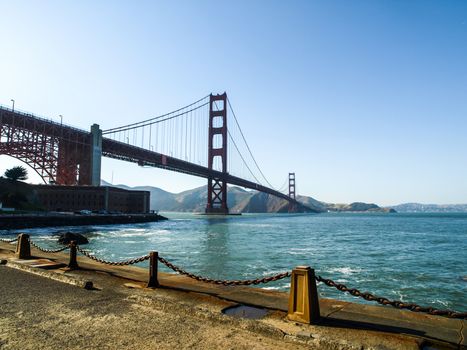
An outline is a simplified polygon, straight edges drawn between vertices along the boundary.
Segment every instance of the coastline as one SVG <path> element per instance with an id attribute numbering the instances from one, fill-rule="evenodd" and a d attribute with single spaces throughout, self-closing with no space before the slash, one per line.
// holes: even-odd
<path id="1" fill-rule="evenodd" d="M 161 221 L 168 220 L 167 218 L 158 214 L 104 214 L 82 215 L 68 214 L 43 213 L 39 214 L 28 214 L 0 215 L 0 225 L 1 229 L 17 229 L 38 228 L 51 227 L 74 226 L 103 225 L 112 225 L 136 223 L 156 222 Z"/>
<path id="2" fill-rule="evenodd" d="M 92 280 L 97 289 L 89 292 L 89 298 L 106 290 L 121 293 L 122 288 L 126 289 L 127 299 L 143 298 L 146 305 L 154 302 L 155 314 L 168 313 L 173 317 L 189 321 L 194 316 L 192 311 L 196 310 L 197 315 L 194 321 L 199 327 L 227 331 L 232 328 L 231 319 L 220 312 L 227 307 L 240 304 L 254 306 L 268 310 L 268 316 L 259 320 L 237 320 L 238 328 L 249 326 L 249 332 L 267 339 L 271 337 L 279 341 L 283 349 L 293 348 L 290 342 L 300 349 L 301 344 L 313 345 L 323 349 L 333 348 L 342 349 L 367 348 L 372 344 L 394 349 L 416 349 L 426 345 L 439 349 L 446 349 L 457 346 L 463 348 L 467 347 L 465 320 L 458 320 L 378 306 L 359 304 L 332 299 L 320 299 L 320 307 L 323 320 L 319 325 L 298 324 L 285 319 L 288 302 L 288 293 L 249 287 L 213 285 L 195 281 L 183 276 L 159 272 L 160 288 L 152 289 L 145 288 L 148 276 L 148 269 L 139 267 L 127 266 L 123 267 L 102 265 L 80 255 L 77 259 L 81 270 L 69 271 L 62 268 L 48 269 L 49 272 Z M 97 312 L 108 318 L 112 313 L 113 307 L 105 308 L 100 304 L 86 303 L 87 296 L 79 300 L 83 307 L 83 312 Z M 59 263 L 67 264 L 68 253 L 44 253 L 32 248 L 33 255 Z M 14 245 L 0 242 L 0 258 L 14 261 Z M 123 328 L 138 325 L 139 320 L 122 318 L 118 326 Z M 249 339 L 259 348 L 274 348 L 259 340 Z M 117 303 L 121 298 L 116 296 L 106 302 L 111 304 Z M 48 280 L 38 280 L 38 288 L 42 288 L 42 284 L 47 284 Z M 51 313 L 50 317 L 63 317 L 63 314 Z M 144 336 L 136 327 L 136 336 Z M 19 307 L 28 301 L 20 299 Z M 207 339 L 211 344 L 215 344 L 216 339 Z M 155 330 L 165 334 L 161 327 Z M 57 299 L 48 308 L 53 308 Z M 43 303 L 36 306 L 44 309 Z M 66 318 L 61 322 L 71 322 Z M 182 323 L 178 326 L 182 328 L 186 325 Z M 112 348 L 112 341 L 108 346 Z M 21 290 L 16 291 L 21 295 Z"/>

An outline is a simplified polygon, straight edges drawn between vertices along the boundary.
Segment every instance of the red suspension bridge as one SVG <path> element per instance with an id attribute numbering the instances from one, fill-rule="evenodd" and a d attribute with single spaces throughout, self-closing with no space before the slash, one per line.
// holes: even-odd
<path id="1" fill-rule="evenodd" d="M 208 191 L 206 213 L 228 214 L 227 184 L 235 185 L 265 193 L 287 200 L 291 211 L 303 206 L 295 200 L 295 174 L 291 173 L 281 189 L 276 189 L 270 184 L 254 157 L 248 144 L 226 93 L 218 95 L 211 94 L 186 106 L 165 114 L 138 122 L 102 131 L 97 124 L 92 125 L 90 132 L 38 117 L 32 114 L 0 106 L 0 155 L 10 155 L 28 164 L 40 175 L 44 182 L 60 185 L 100 185 L 102 156 L 135 163 L 141 166 L 155 167 L 208 179 Z"/>

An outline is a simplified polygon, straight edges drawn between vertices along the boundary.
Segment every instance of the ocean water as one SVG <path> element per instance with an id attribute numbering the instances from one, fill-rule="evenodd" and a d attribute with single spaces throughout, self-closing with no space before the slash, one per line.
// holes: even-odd
<path id="1" fill-rule="evenodd" d="M 45 247 L 52 248 L 57 247 L 55 234 L 65 230 L 83 233 L 90 239 L 90 244 L 85 246 L 98 256 L 109 260 L 123 260 L 146 254 L 150 251 L 158 251 L 161 256 L 190 272 L 217 279 L 249 279 L 267 276 L 289 270 L 298 265 L 308 265 L 314 268 L 317 274 L 363 291 L 368 291 L 387 298 L 417 303 L 421 305 L 467 311 L 467 214 L 378 214 L 335 213 L 319 214 L 253 214 L 225 217 L 210 217 L 192 214 L 166 213 L 170 221 L 131 225 L 101 226 L 20 230 L 30 234 L 35 241 Z M 365 301 L 319 283 L 318 287 L 320 296 L 365 303 Z M 265 288 L 287 290 L 291 286 L 288 279 L 258 286 Z M 0 238 L 12 238 L 18 231 L 0 231 Z"/>

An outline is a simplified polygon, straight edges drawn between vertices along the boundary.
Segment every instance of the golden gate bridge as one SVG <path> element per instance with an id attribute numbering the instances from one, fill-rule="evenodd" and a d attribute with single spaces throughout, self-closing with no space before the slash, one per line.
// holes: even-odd
<path id="1" fill-rule="evenodd" d="M 206 213 L 213 214 L 227 214 L 227 184 L 235 185 L 265 193 L 287 200 L 289 204 L 289 212 L 304 206 L 297 202 L 295 194 L 295 173 L 289 173 L 288 178 L 282 187 L 277 189 L 272 186 L 259 166 L 248 144 L 227 94 L 216 94 L 211 94 L 174 111 L 141 121 L 105 130 L 101 130 L 98 124 L 92 124 L 90 132 L 40 117 L 12 108 L 0 106 L 0 155 L 6 155 L 19 159 L 33 168 L 46 183 L 61 185 L 90 185 L 99 186 L 101 179 L 101 157 L 107 157 L 135 163 L 141 166 L 155 167 L 199 177 L 206 178 L 208 183 Z"/>

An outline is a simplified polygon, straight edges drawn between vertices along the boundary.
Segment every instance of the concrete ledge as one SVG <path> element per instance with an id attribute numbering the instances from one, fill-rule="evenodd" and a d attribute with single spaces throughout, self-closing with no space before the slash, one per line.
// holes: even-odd
<path id="1" fill-rule="evenodd" d="M 467 349 L 467 320 L 453 319 L 391 308 L 382 306 L 356 303 L 339 300 L 320 298 L 320 307 L 322 318 L 319 326 L 323 329 L 338 329 L 378 331 L 388 334 L 406 335 L 421 341 L 427 346 L 434 344 L 440 348 L 454 346 L 460 349 Z M 251 287 L 213 285 L 192 280 L 185 276 L 159 272 L 158 277 L 161 289 L 170 289 L 188 292 L 194 292 L 210 295 L 226 301 L 275 310 L 286 313 L 288 309 L 288 293 Z M 78 255 L 78 263 L 82 271 L 104 273 L 133 282 L 145 284 L 148 280 L 148 269 L 136 266 L 112 266 L 100 264 L 81 255 Z M 40 252 L 32 248 L 33 255 L 50 259 L 57 263 L 67 263 L 69 259 L 68 255 L 64 253 L 53 254 Z M 13 255 L 12 246 L 5 243 L 0 243 L 0 253 L 10 251 L 8 258 Z"/>
<path id="2" fill-rule="evenodd" d="M 6 266 L 12 268 L 20 270 L 40 276 L 54 280 L 83 288 L 88 290 L 93 289 L 93 281 L 78 279 L 78 278 L 52 272 L 38 268 L 32 267 L 27 265 L 12 261 L 1 260 L 2 265 L 6 261 Z"/>

